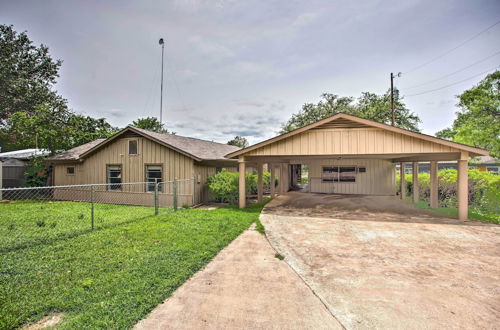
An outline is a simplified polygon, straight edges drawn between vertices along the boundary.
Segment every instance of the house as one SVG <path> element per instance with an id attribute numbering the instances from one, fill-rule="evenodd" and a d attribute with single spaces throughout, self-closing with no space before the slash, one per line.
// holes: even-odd
<path id="1" fill-rule="evenodd" d="M 500 159 L 495 158 L 488 156 L 481 156 L 470 159 L 469 164 L 469 169 L 476 169 L 480 171 L 485 171 L 490 172 L 494 174 L 500 174 Z M 448 169 L 457 169 L 457 161 L 443 161 L 437 163 L 438 171 Z M 420 162 L 418 170 L 419 173 L 430 173 L 430 162 Z M 407 163 L 405 167 L 405 173 L 412 173 L 412 164 Z M 396 165 L 396 170 L 398 170 L 400 166 Z"/>
<path id="2" fill-rule="evenodd" d="M 262 179 L 262 164 L 267 163 L 271 171 L 271 182 L 274 182 L 277 173 L 281 180 L 277 188 L 278 192 L 285 192 L 297 185 L 298 174 L 297 167 L 307 164 L 309 172 L 309 191 L 319 193 L 390 195 L 396 194 L 395 183 L 395 165 L 399 162 L 402 170 L 408 161 L 416 171 L 419 162 L 430 162 L 431 196 L 431 207 L 438 207 L 437 161 L 456 161 L 458 165 L 458 213 L 460 219 L 466 219 L 468 211 L 467 191 L 468 187 L 467 165 L 470 157 L 487 156 L 489 152 L 485 150 L 445 140 L 346 114 L 340 113 L 301 128 L 228 154 L 227 158 L 238 159 L 240 172 L 239 190 L 240 208 L 246 204 L 244 171 L 247 165 L 257 166 L 259 175 L 258 198 L 262 199 L 263 190 Z M 418 176 L 414 176 L 414 186 L 418 186 Z M 272 185 L 271 194 L 275 193 L 276 188 Z M 418 192 L 413 197 L 418 201 Z M 397 183 L 403 186 L 404 180 Z M 401 198 L 405 197 L 403 188 Z"/>
<path id="3" fill-rule="evenodd" d="M 0 153 L 0 160 L 3 164 L 2 173 L 2 184 L 3 188 L 7 188 L 20 187 L 24 186 L 26 167 L 31 160 L 36 157 L 45 157 L 51 153 L 47 150 L 33 148 L 31 149 L 25 149 Z"/>
<path id="4" fill-rule="evenodd" d="M 170 134 L 163 134 L 132 127 L 128 127 L 107 139 L 99 139 L 66 151 L 48 159 L 53 166 L 53 182 L 55 186 L 98 184 L 105 184 L 106 192 L 102 192 L 100 197 L 104 202 L 129 196 L 128 204 L 147 205 L 151 202 L 150 194 L 154 191 L 156 182 L 170 182 L 177 180 L 184 183 L 179 193 L 180 197 L 179 205 L 185 204 L 192 205 L 208 200 L 208 194 L 205 188 L 206 178 L 224 167 L 236 171 L 237 162 L 223 157 L 228 153 L 241 149 L 230 145 Z M 160 187 L 160 193 L 166 194 L 171 187 L 163 183 Z M 140 183 L 145 184 L 127 185 L 125 183 Z M 166 205 L 172 203 L 165 200 Z"/>

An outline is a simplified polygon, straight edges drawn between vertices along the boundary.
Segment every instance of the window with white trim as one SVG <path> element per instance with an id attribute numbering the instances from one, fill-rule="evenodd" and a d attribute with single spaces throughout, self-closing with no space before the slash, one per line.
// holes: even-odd
<path id="1" fill-rule="evenodd" d="M 151 192 L 155 190 L 155 184 L 157 183 L 161 183 L 162 181 L 162 166 L 160 165 L 147 165 L 146 168 L 146 190 L 147 192 Z M 162 185 L 159 185 L 159 191 L 161 191 Z"/>
<path id="2" fill-rule="evenodd" d="M 121 165 L 107 165 L 107 178 L 108 190 L 121 190 L 122 176 L 122 170 Z"/>
<path id="3" fill-rule="evenodd" d="M 356 166 L 322 166 L 322 182 L 356 182 L 356 177 L 357 172 L 356 170 Z"/>

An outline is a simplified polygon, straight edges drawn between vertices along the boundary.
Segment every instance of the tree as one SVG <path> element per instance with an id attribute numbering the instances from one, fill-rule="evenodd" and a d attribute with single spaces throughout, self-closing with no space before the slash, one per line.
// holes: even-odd
<path id="1" fill-rule="evenodd" d="M 328 93 L 323 93 L 320 100 L 317 104 L 307 103 L 303 105 L 302 110 L 295 114 L 283 125 L 280 133 L 285 133 L 302 127 L 338 113 L 345 113 L 383 123 L 390 124 L 392 116 L 389 93 L 381 95 L 365 92 L 359 98 L 347 97 L 341 97 L 337 95 Z M 420 131 L 418 125 L 420 121 L 419 117 L 408 109 L 401 98 L 396 94 L 394 101 L 395 106 L 396 124 L 395 126 L 414 131 Z"/>
<path id="2" fill-rule="evenodd" d="M 159 122 L 159 120 L 155 117 L 147 117 L 143 118 L 139 118 L 131 123 L 130 126 L 160 133 L 169 133 L 169 131 L 165 128 L 164 124 Z"/>
<path id="3" fill-rule="evenodd" d="M 49 104 L 53 107 L 58 107 L 62 108 L 66 107 L 66 100 L 52 90 L 52 86 L 55 84 L 62 61 L 53 59 L 49 54 L 48 47 L 41 45 L 37 47 L 32 42 L 27 36 L 26 32 L 18 33 L 14 30 L 12 25 L 0 25 L 0 126 L 12 114 L 20 111 L 32 114 L 38 105 Z"/>
<path id="4" fill-rule="evenodd" d="M 115 133 L 117 129 L 113 127 L 102 118 L 96 119 L 86 116 L 78 115 L 67 109 L 55 108 L 45 105 L 41 105 L 36 108 L 33 113 L 29 112 L 17 112 L 10 115 L 6 121 L 3 131 L 3 138 L 9 141 L 9 145 L 13 148 L 33 148 L 36 144 L 40 148 L 49 150 L 53 155 L 57 152 L 69 149 L 94 140 L 98 138 L 106 138 Z"/>
<path id="5" fill-rule="evenodd" d="M 231 140 L 226 143 L 229 145 L 231 145 L 236 146 L 241 148 L 245 148 L 249 146 L 249 142 L 248 141 L 245 137 L 240 136 L 236 136 Z"/>
<path id="6" fill-rule="evenodd" d="M 456 114 L 456 118 L 453 123 L 451 128 L 447 128 L 436 133 L 436 136 L 458 142 L 489 150 L 492 157 L 500 157 L 500 71 L 498 70 L 486 76 L 479 84 L 464 92 L 458 96 L 459 101 L 457 105 L 460 109 Z"/>

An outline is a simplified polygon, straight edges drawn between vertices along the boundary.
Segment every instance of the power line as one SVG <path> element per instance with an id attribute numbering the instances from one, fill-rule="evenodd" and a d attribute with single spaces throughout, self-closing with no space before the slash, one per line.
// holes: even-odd
<path id="1" fill-rule="evenodd" d="M 416 85 L 404 88 L 405 90 L 412 89 L 426 85 L 443 79 L 465 70 L 473 66 L 483 62 L 499 54 L 500 54 L 500 51 L 497 51 L 497 52 L 480 60 L 473 63 L 467 66 L 453 72 L 429 81 Z"/>
<path id="2" fill-rule="evenodd" d="M 403 95 L 406 96 L 404 97 L 421 95 L 425 94 L 440 90 L 456 85 L 474 78 L 478 76 L 482 75 L 500 67 L 500 66 L 497 66 L 495 67 L 477 74 L 473 76 L 454 83 L 448 85 L 442 86 L 442 87 L 426 91 L 419 93 L 407 95 Z"/>
<path id="3" fill-rule="evenodd" d="M 500 19 L 498 21 L 479 32 L 451 49 L 447 51 L 436 57 L 435 57 L 428 61 L 420 65 L 415 67 L 412 69 L 405 72 L 406 73 L 410 73 L 415 71 L 439 59 L 445 56 L 450 53 L 466 44 L 477 37 L 481 35 L 492 28 L 500 23 Z"/>

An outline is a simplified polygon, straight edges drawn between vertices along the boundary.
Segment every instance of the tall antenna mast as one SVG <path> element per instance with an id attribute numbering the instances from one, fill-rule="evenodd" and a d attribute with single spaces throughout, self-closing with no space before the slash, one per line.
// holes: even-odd
<path id="1" fill-rule="evenodd" d="M 164 53 L 164 42 L 163 38 L 161 38 L 159 39 L 159 43 L 161 46 L 162 50 L 162 54 L 161 71 L 161 86 L 160 105 L 160 118 L 159 120 L 161 125 L 162 121 L 162 110 L 163 92 L 163 71 Z"/>

